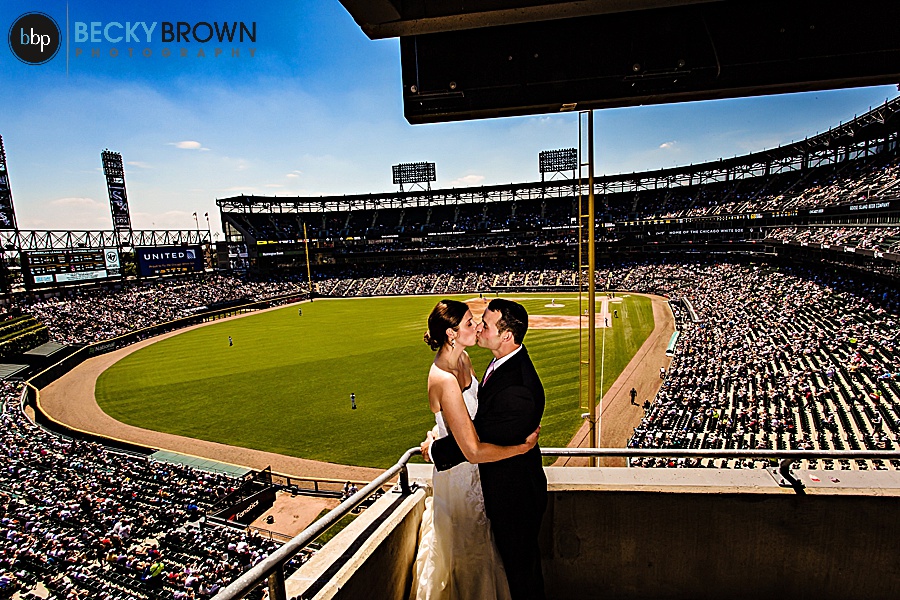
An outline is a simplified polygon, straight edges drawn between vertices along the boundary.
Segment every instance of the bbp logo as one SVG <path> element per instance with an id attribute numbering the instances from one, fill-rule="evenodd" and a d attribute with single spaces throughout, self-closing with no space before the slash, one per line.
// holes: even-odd
<path id="1" fill-rule="evenodd" d="M 34 12 L 21 15 L 11 26 L 8 39 L 10 48 L 18 59 L 27 64 L 37 65 L 45 63 L 53 58 L 57 53 L 61 45 L 61 34 L 57 23 L 49 16 L 43 13 Z"/>

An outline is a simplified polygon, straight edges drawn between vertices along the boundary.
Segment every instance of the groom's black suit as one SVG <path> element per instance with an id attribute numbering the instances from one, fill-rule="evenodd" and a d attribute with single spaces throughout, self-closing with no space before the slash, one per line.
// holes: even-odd
<path id="1" fill-rule="evenodd" d="M 544 599 L 544 592 L 538 544 L 538 536 L 547 501 L 547 481 L 543 470 L 540 449 L 537 445 L 527 453 L 497 462 L 479 464 L 486 513 L 505 568 L 513 600 Z M 514 445 L 522 443 L 539 425 L 544 409 L 545 399 L 543 387 L 526 349 L 522 349 L 497 368 L 479 390 L 477 412 L 473 422 L 480 441 L 500 445 Z M 449 436 L 433 442 L 430 453 L 433 462 L 438 470 L 446 470 L 466 460 L 451 431 Z"/>

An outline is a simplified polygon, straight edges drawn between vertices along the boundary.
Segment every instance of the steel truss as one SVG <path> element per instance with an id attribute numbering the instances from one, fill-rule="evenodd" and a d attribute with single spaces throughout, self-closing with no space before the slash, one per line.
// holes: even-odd
<path id="1" fill-rule="evenodd" d="M 141 246 L 160 246 L 205 245 L 211 244 L 211 232 L 207 230 L 142 230 L 126 231 L 98 230 L 94 231 L 24 230 L 0 230 L 0 243 L 5 251 L 61 250 L 66 249 L 101 248 L 127 248 Z"/>

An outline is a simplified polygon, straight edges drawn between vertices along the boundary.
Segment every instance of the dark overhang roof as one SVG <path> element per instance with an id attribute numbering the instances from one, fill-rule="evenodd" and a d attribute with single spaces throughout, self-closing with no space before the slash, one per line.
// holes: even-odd
<path id="1" fill-rule="evenodd" d="M 434 122 L 819 90 L 900 82 L 900 38 L 895 31 L 900 18 L 900 3 L 895 0 L 866 0 L 858 3 L 812 0 L 721 0 L 717 1 L 661 0 L 596 0 L 541 2 L 522 0 L 340 0 L 370 38 L 400 37 L 404 116 L 412 123 Z"/>

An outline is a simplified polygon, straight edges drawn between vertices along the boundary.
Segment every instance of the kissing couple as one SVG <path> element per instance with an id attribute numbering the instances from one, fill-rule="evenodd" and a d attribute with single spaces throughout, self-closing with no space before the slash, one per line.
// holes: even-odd
<path id="1" fill-rule="evenodd" d="M 528 327 L 528 315 L 523 305 L 497 297 L 489 303 L 480 322 L 476 322 L 466 303 L 442 299 L 430 313 L 425 340 L 436 354 L 428 376 L 428 399 L 437 425 L 422 444 L 423 457 L 435 465 L 432 498 L 427 499 L 413 577 L 412 600 L 512 599 L 544 599 L 538 535 L 547 500 L 547 483 L 537 442 L 545 401 L 542 383 L 522 342 Z M 476 344 L 494 354 L 479 384 L 466 349 Z"/>

